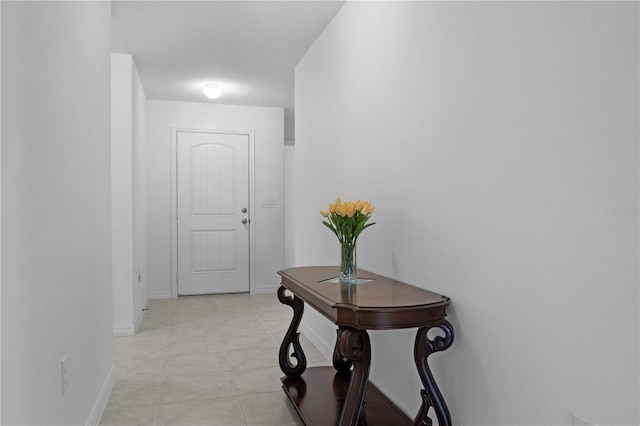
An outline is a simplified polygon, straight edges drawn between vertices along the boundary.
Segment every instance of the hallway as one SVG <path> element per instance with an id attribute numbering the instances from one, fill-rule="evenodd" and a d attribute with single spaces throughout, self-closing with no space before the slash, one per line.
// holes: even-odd
<path id="1" fill-rule="evenodd" d="M 278 348 L 290 321 L 292 313 L 291 308 L 280 303 L 275 294 L 231 294 L 221 295 L 183 297 L 176 299 L 151 300 L 136 336 L 114 337 L 114 362 L 117 374 L 117 379 L 99 425 L 246 425 L 281 426 L 302 424 L 281 388 L 279 379 L 283 374 L 278 367 Z M 309 366 L 332 364 L 302 335 L 301 340 Z"/>

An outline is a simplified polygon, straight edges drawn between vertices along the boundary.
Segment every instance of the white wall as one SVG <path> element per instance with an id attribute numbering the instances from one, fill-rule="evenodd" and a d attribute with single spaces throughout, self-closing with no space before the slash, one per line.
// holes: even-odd
<path id="1" fill-rule="evenodd" d="M 133 316 L 133 242 L 132 171 L 132 123 L 133 119 L 132 106 L 132 55 L 111 54 L 111 181 L 112 257 L 113 325 L 114 335 L 132 335 L 135 331 Z"/>
<path id="2" fill-rule="evenodd" d="M 144 280 L 139 281 L 137 276 L 146 277 L 146 214 L 144 137 L 145 127 L 145 95 L 132 56 L 127 54 L 111 54 L 111 183 L 112 217 L 113 329 L 114 335 L 118 336 L 134 334 L 140 322 L 147 298 L 147 286 Z"/>
<path id="3" fill-rule="evenodd" d="M 2 346 L 1 344 L 2 340 L 2 266 L 1 268 L 2 263 L 0 260 L 0 375 L 1 375 Z M 2 168 L 1 154 L 2 150 L 2 139 L 1 134 L 2 130 L 1 124 L 2 120 L 1 118 L 2 114 L 0 114 L 0 242 L 2 237 L 1 215 L 2 207 L 2 192 L 1 188 L 2 188 L 1 182 Z M 2 24 L 1 26 L 2 18 L 2 7 L 0 4 L 0 82 L 1 80 L 1 60 L 2 54 L 1 56 Z M 2 418 L 2 403 L 1 405 L 2 397 L 2 389 L 1 376 L 0 378 L 0 423 Z M 0 83 L 0 105 L 2 105 L 1 87 Z M 1 248 L 2 244 L 0 244 L 0 259 L 2 259 Z"/>
<path id="4" fill-rule="evenodd" d="M 110 89 L 110 4 L 106 2 L 2 2 L 2 341 L 2 424 L 31 424 L 64 425 L 97 423 L 115 376 L 112 367 L 110 183 Z M 69 386 L 65 395 L 61 394 L 61 359 L 68 354 Z"/>
<path id="5" fill-rule="evenodd" d="M 284 223 L 283 202 L 284 198 L 283 155 L 283 108 L 251 107 L 198 103 L 148 100 L 146 112 L 146 141 L 147 184 L 149 293 L 150 298 L 172 297 L 171 259 L 171 213 L 170 209 L 171 187 L 170 175 L 171 167 L 171 128 L 185 128 L 223 130 L 244 130 L 255 131 L 255 187 L 256 209 L 254 213 L 254 230 L 256 234 L 256 292 L 275 291 L 280 282 L 276 272 L 284 267 Z M 261 208 L 259 203 L 262 198 L 276 199 L 277 208 Z"/>
<path id="6" fill-rule="evenodd" d="M 133 140 L 132 155 L 133 171 L 132 175 L 133 197 L 133 261 L 132 278 L 134 285 L 134 312 L 135 326 L 138 327 L 142 318 L 142 313 L 148 302 L 147 235 L 146 153 L 146 96 L 134 61 L 132 61 L 132 86 Z"/>
<path id="7" fill-rule="evenodd" d="M 367 230 L 359 239 L 359 266 L 451 297 L 449 319 L 457 330 L 453 348 L 432 357 L 434 372 L 451 410 L 455 425 L 571 424 L 571 411 L 595 424 L 639 424 L 638 163 L 638 3 L 580 2 L 348 2 L 296 68 L 295 229 L 296 265 L 337 264 L 337 241 L 322 225 L 318 211 L 336 197 L 368 199 L 378 207 L 373 216 L 378 225 Z M 413 416 L 419 406 L 419 381 L 412 359 L 413 331 L 372 332 L 373 360 L 371 379 Z M 306 313 L 305 325 L 330 343 L 335 335 L 324 319 Z"/>
<path id="8" fill-rule="evenodd" d="M 285 226 L 284 230 L 285 234 L 285 267 L 291 267 L 295 266 L 295 236 L 294 227 L 295 229 L 294 214 L 295 205 L 294 198 L 295 174 L 295 146 L 284 146 L 284 153 L 284 212 Z"/>

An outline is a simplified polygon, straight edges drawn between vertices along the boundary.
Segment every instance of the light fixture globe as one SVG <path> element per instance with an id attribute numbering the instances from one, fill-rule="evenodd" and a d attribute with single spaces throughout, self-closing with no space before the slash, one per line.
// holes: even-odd
<path id="1" fill-rule="evenodd" d="M 222 92 L 219 86 L 215 84 L 206 84 L 203 90 L 203 94 L 208 98 L 212 99 L 216 99 L 220 97 L 222 93 Z"/>

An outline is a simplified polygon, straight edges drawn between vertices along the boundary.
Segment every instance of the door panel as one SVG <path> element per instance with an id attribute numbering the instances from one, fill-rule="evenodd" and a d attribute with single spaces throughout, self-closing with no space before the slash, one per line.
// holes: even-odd
<path id="1" fill-rule="evenodd" d="M 249 163 L 248 159 L 249 145 L 249 135 L 221 133 L 177 132 L 177 189 L 178 287 L 178 294 L 183 295 L 240 292 L 249 292 L 249 240 L 250 224 L 242 222 L 249 219 Z"/>
<path id="2" fill-rule="evenodd" d="M 234 156 L 236 152 L 232 147 L 210 143 L 205 145 L 199 145 L 192 148 L 190 157 L 192 186 L 191 187 L 192 211 L 194 215 L 232 215 L 235 208 L 235 189 L 234 184 L 236 175 Z"/>
<path id="3" fill-rule="evenodd" d="M 227 272 L 236 270 L 235 260 L 237 256 L 235 243 L 237 236 L 236 231 L 221 230 L 216 231 L 192 231 L 191 235 L 192 247 L 192 273 L 205 272 Z"/>

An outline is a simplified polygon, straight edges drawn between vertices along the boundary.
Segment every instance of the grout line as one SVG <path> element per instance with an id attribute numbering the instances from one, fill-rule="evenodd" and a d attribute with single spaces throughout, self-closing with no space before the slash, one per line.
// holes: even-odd
<path id="1" fill-rule="evenodd" d="M 248 425 L 247 417 L 246 416 L 245 411 L 240 400 L 240 399 L 239 395 L 236 395 L 237 400 L 242 414 L 245 425 L 245 426 Z M 236 392 L 237 394 L 237 389 Z"/>

